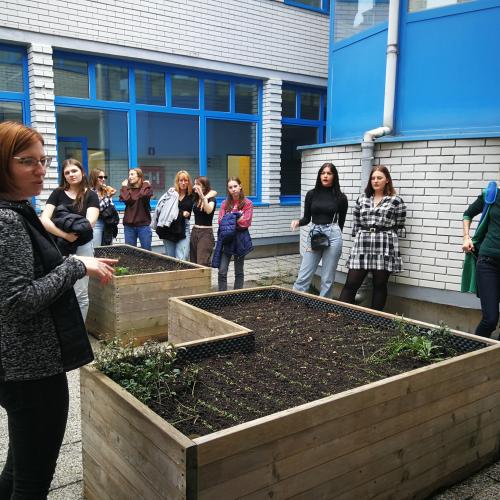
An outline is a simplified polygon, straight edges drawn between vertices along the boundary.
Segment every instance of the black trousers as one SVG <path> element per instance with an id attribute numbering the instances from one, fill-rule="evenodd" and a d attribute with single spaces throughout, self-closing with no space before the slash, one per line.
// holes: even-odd
<path id="1" fill-rule="evenodd" d="M 355 304 L 355 297 L 358 290 L 361 286 L 369 271 L 372 273 L 373 283 L 373 288 L 371 308 L 373 309 L 383 311 L 387 297 L 387 285 L 390 274 L 390 271 L 380 270 L 349 269 L 345 285 L 338 300 L 352 304 Z"/>
<path id="2" fill-rule="evenodd" d="M 7 460 L 0 478 L 0 500 L 42 500 L 46 499 L 54 473 L 67 422 L 69 399 L 67 378 L 65 373 L 38 380 L 14 382 L 0 382 L 0 404 L 7 411 L 8 421 L 9 444 Z"/>
<path id="3" fill-rule="evenodd" d="M 497 327 L 499 316 L 500 292 L 500 261 L 491 257 L 480 255 L 478 258 L 476 270 L 476 280 L 481 302 L 482 318 L 476 329 L 475 334 L 486 337 L 490 337 Z"/>

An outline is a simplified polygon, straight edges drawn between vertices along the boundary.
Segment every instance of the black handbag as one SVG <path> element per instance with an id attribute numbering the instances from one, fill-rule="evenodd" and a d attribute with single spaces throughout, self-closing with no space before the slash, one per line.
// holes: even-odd
<path id="1" fill-rule="evenodd" d="M 315 228 L 310 231 L 311 249 L 315 251 L 316 250 L 321 250 L 330 246 L 330 239 L 320 228 Z"/>

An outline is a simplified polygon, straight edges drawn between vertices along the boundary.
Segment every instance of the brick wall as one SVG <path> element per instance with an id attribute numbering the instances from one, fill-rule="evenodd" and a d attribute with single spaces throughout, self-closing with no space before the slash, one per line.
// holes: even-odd
<path id="1" fill-rule="evenodd" d="M 463 212 L 475 199 L 490 180 L 500 180 L 500 138 L 495 138 L 377 143 L 375 147 L 375 161 L 388 167 L 397 190 L 407 204 L 407 237 L 400 240 L 405 267 L 405 272 L 391 278 L 396 284 L 424 287 L 440 290 L 459 291 L 463 256 L 461 249 Z M 361 170 L 361 145 L 348 145 L 307 150 L 303 152 L 302 183 L 302 202 L 307 190 L 313 188 L 318 168 L 326 161 L 332 161 L 338 168 L 341 187 L 349 199 L 348 216 L 344 230 L 344 247 L 338 270 L 347 273 L 346 262 L 352 242 L 350 233 L 352 225 L 352 208 L 360 192 Z M 301 235 L 304 242 L 306 230 Z"/>
<path id="2" fill-rule="evenodd" d="M 125 0 L 119 2 L 114 0 L 99 1 L 89 0 L 3 0 L 0 6 L 0 25 L 4 27 L 64 37 L 58 46 L 63 49 L 74 48 L 68 39 L 83 40 L 125 47 L 147 49 L 155 51 L 216 61 L 322 77 L 327 76 L 328 32 L 329 16 L 286 5 L 281 1 L 271 0 Z"/>

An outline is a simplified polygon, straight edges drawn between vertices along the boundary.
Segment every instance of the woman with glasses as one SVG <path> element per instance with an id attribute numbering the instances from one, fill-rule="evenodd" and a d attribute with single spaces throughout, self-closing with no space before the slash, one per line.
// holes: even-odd
<path id="1" fill-rule="evenodd" d="M 91 362 L 93 355 L 73 288 L 74 283 L 87 274 L 106 284 L 111 280 L 114 260 L 72 256 L 63 258 L 49 233 L 45 229 L 28 200 L 42 192 L 46 169 L 50 164 L 50 158 L 45 155 L 43 136 L 34 130 L 15 122 L 0 123 L 0 262 L 0 346 L 0 405 L 7 411 L 8 425 L 8 449 L 6 461 L 0 477 L 0 499 L 46 499 L 53 476 L 66 425 L 69 400 L 66 372 Z"/>
<path id="2" fill-rule="evenodd" d="M 97 194 L 89 188 L 87 179 L 82 164 L 75 159 L 66 159 L 62 165 L 62 175 L 60 186 L 53 191 L 49 197 L 41 216 L 42 223 L 47 231 L 57 237 L 62 239 L 60 247 L 66 255 L 94 256 L 92 238 L 94 233 L 85 231 L 88 222 L 93 229 L 99 215 L 99 200 Z M 86 319 L 89 305 L 88 292 L 88 276 L 85 276 L 75 284 L 75 290 L 84 320 Z M 58 214 L 65 210 L 67 214 L 57 220 L 71 220 L 75 221 L 74 228 L 77 220 L 82 231 L 66 231 L 58 226 L 55 221 L 56 209 Z M 66 242 L 73 244 L 68 246 Z"/>
<path id="3" fill-rule="evenodd" d="M 106 230 L 106 222 L 108 218 L 107 214 L 117 215 L 112 199 L 112 196 L 117 192 L 114 188 L 106 185 L 107 177 L 103 171 L 99 169 L 94 169 L 90 172 L 89 179 L 90 187 L 97 195 L 99 199 L 99 216 L 94 227 L 93 236 L 93 244 L 94 248 L 104 245 L 111 245 L 113 234 L 109 235 Z M 103 238 L 106 231 L 106 237 L 104 240 Z"/>

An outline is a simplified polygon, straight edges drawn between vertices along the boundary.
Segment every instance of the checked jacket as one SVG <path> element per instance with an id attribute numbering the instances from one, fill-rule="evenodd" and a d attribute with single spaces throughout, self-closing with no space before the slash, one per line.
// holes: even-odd
<path id="1" fill-rule="evenodd" d="M 354 241 L 347 264 L 349 269 L 364 269 L 385 270 L 391 272 L 402 272 L 402 261 L 399 249 L 398 231 L 404 228 L 406 215 L 406 206 L 400 196 L 384 196 L 379 204 L 375 206 L 373 196 L 369 197 L 363 194 L 359 197 L 353 210 L 353 227 L 352 234 Z"/>

